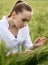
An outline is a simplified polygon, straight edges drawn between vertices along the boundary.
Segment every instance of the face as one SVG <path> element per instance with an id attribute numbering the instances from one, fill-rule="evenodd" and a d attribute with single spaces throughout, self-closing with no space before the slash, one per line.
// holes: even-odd
<path id="1" fill-rule="evenodd" d="M 23 12 L 21 13 L 16 14 L 15 17 L 14 21 L 14 25 L 19 29 L 25 26 L 26 26 L 26 25 L 29 21 L 31 17 L 31 12 L 29 11 L 23 10 Z"/>

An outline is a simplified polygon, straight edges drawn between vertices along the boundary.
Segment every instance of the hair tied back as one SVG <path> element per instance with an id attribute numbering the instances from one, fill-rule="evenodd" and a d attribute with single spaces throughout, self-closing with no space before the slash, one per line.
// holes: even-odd
<path id="1" fill-rule="evenodd" d="M 18 0 L 16 3 L 16 4 L 23 3 L 23 0 Z"/>

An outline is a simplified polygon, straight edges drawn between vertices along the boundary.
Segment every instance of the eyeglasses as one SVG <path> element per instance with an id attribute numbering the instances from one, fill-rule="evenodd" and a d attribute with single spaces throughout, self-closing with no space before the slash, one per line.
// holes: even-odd
<path id="1" fill-rule="evenodd" d="M 30 21 L 25 18 L 21 20 L 24 22 L 27 22 L 25 21 L 29 22 Z"/>

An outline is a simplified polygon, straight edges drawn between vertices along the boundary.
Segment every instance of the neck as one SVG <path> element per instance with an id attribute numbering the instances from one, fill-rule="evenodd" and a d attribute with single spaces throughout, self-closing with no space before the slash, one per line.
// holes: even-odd
<path id="1" fill-rule="evenodd" d="M 15 36 L 17 36 L 18 32 L 18 29 L 16 27 L 12 27 L 14 28 L 9 27 L 10 32 Z"/>
<path id="2" fill-rule="evenodd" d="M 15 28 L 19 30 L 19 27 L 17 21 L 15 26 L 14 22 L 14 18 L 12 17 L 7 17 L 7 20 L 9 24 L 9 27 L 14 28 L 12 27 L 17 27 Z"/>
<path id="3" fill-rule="evenodd" d="M 9 27 L 13 28 L 12 27 L 14 26 L 13 22 L 13 18 L 11 17 L 7 17 L 7 20 L 9 24 Z"/>
<path id="4" fill-rule="evenodd" d="M 9 28 L 8 28 L 14 36 L 17 36 L 18 32 L 19 29 L 15 26 L 13 22 L 13 18 L 11 17 L 8 18 L 7 16 L 7 19 L 9 24 Z"/>

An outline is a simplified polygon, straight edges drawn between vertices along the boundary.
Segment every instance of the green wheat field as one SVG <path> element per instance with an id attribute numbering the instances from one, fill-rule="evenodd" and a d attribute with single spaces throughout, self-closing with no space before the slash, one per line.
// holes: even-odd
<path id="1" fill-rule="evenodd" d="M 48 65 L 48 0 L 24 0 L 24 2 L 27 2 L 31 7 L 33 11 L 33 14 L 28 24 L 29 26 L 31 39 L 33 43 L 34 41 L 37 37 L 46 37 L 47 40 L 46 41 L 45 45 L 40 47 L 36 48 L 30 52 L 24 52 L 24 51 L 16 53 L 13 57 L 12 55 L 10 56 L 6 56 L 7 50 L 6 48 L 5 50 L 5 44 L 2 44 L 5 42 L 1 41 L 0 44 L 0 65 Z M 5 15 L 9 15 L 12 10 L 13 7 L 17 0 L 0 0 L 0 19 Z"/>

